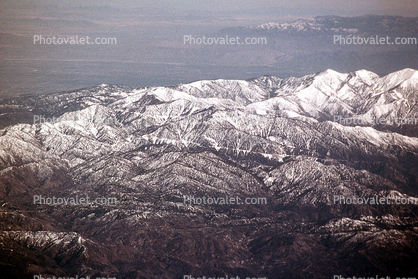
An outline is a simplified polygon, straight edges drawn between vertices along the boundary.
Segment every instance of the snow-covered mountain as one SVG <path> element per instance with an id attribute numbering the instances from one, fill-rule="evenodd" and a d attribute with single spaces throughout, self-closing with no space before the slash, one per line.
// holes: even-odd
<path id="1" fill-rule="evenodd" d="M 342 74 L 332 70 L 327 70 L 320 73 L 299 78 L 289 78 L 277 82 L 271 93 L 276 96 L 262 102 L 252 103 L 246 107 L 259 112 L 282 111 L 290 115 L 300 115 L 312 117 L 318 120 L 330 120 L 354 117 L 363 121 L 356 122 L 364 126 L 374 126 L 379 127 L 383 124 L 395 127 L 399 127 L 404 124 L 410 124 L 412 131 L 415 124 L 418 112 L 416 104 L 417 94 L 417 71 L 412 69 L 404 69 L 381 78 L 374 73 L 364 70 L 346 74 Z M 343 124 L 354 125 L 353 123 L 338 121 Z M 381 123 L 375 119 L 382 119 Z M 260 81 L 256 79 L 256 84 Z"/>
<path id="2" fill-rule="evenodd" d="M 391 36 L 398 33 L 398 35 L 416 31 L 417 18 L 400 17 L 394 16 L 380 16 L 364 15 L 366 16 L 354 17 L 326 16 L 319 16 L 307 19 L 299 19 L 292 22 L 283 22 L 285 23 L 271 22 L 265 23 L 260 25 L 247 27 L 248 30 L 273 32 L 274 33 L 278 33 L 282 32 L 289 33 L 303 33 L 308 34 L 329 33 L 351 35 L 370 34 L 386 34 Z"/>
<path id="3" fill-rule="evenodd" d="M 418 242 L 417 205 L 337 204 L 334 197 L 383 197 L 391 203 L 400 198 L 415 201 L 418 196 L 418 141 L 416 124 L 367 122 L 374 118 L 417 119 L 417 70 L 405 69 L 383 77 L 365 70 L 347 73 L 328 70 L 299 78 L 262 77 L 249 80 L 208 80 L 168 87 L 132 88 L 102 84 L 96 87 L 74 91 L 1 100 L 0 106 L 0 214 L 2 230 L 0 237 L 0 266 L 3 273 L 16 278 L 39 274 L 61 276 L 72 274 L 124 278 L 181 278 L 188 273 L 194 277 L 222 274 L 274 278 L 330 278 L 335 274 L 347 275 L 373 272 L 392 276 L 415 274 Z M 116 198 L 118 204 L 96 205 L 34 205 L 34 195 L 48 197 Z M 184 196 L 213 197 L 265 198 L 267 204 L 191 204 L 184 202 Z M 348 119 L 367 119 L 359 125 L 342 121 Z M 402 266 L 404 273 L 399 274 L 398 266 Z"/>
<path id="4" fill-rule="evenodd" d="M 314 19 L 303 20 L 302 18 L 291 23 L 279 23 L 271 22 L 263 24 L 253 27 L 249 27 L 250 29 L 259 30 L 277 31 L 294 32 L 331 32 L 351 34 L 355 34 L 359 32 L 359 30 L 355 28 L 331 28 L 327 27 L 322 23 Z"/>

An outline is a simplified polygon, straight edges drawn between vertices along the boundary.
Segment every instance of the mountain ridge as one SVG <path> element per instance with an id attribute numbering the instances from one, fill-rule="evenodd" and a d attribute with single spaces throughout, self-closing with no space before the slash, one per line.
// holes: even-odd
<path id="1" fill-rule="evenodd" d="M 385 79 L 364 71 L 344 74 L 329 70 L 298 78 L 262 77 L 246 81 L 226 80 L 204 81 L 170 87 L 130 88 L 103 84 L 89 89 L 67 92 L 2 100 L 0 106 L 1 123 L 6 123 L 0 131 L 0 221 L 0 270 L 9 277 L 24 278 L 38 274 L 60 276 L 70 275 L 127 278 L 181 278 L 188 273 L 195 277 L 219 274 L 274 278 L 328 278 L 336 274 L 344 275 L 370 273 L 398 276 L 415 274 L 417 257 L 418 241 L 417 204 L 395 204 L 396 199 L 416 201 L 418 196 L 418 137 L 390 131 L 380 131 L 371 124 L 349 125 L 332 119 L 333 113 L 352 118 L 352 111 L 386 116 L 389 104 L 398 117 L 416 117 L 417 82 L 406 68 Z M 34 196 L 71 198 L 88 196 L 93 202 L 98 198 L 116 198 L 117 204 L 34 204 Z M 266 204 L 195 204 L 184 201 L 187 196 L 216 198 L 265 199 Z M 336 197 L 359 199 L 384 198 L 389 204 L 338 204 Z M 384 92 L 386 79 L 398 85 L 408 80 L 407 86 L 390 86 Z M 15 124 L 8 125 L 4 118 L 17 116 Z M 363 104 L 355 101 L 359 95 L 365 100 Z"/>

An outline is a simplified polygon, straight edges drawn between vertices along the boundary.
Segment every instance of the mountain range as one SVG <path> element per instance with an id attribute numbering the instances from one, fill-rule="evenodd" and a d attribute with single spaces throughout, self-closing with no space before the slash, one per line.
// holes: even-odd
<path id="1" fill-rule="evenodd" d="M 267 76 L 246 80 L 204 80 L 168 87 L 132 88 L 106 84 L 74 91 L 9 98 L 0 101 L 0 271 L 8 278 L 31 278 L 35 275 L 50 276 L 78 276 L 129 278 L 168 278 L 232 276 L 266 278 L 332 278 L 336 276 L 411 276 L 417 274 L 418 228 L 418 132 L 417 127 L 418 71 L 409 68 L 381 77 L 367 70 L 344 73 L 328 70 L 298 78 Z M 39 204 L 34 201 L 40 197 L 115 199 L 117 204 Z M 230 197 L 253 201 L 263 199 L 266 203 L 230 204 L 207 204 L 186 202 L 189 196 L 219 198 Z M 341 199 L 369 199 L 384 198 L 387 203 L 340 203 Z M 396 200 L 407 200 L 411 204 L 395 204 Z"/>
<path id="2" fill-rule="evenodd" d="M 413 35 L 417 30 L 417 18 L 413 18 L 394 16 L 384 16 L 368 15 L 356 17 L 344 17 L 331 15 L 329 16 L 319 16 L 309 19 L 299 19 L 292 22 L 279 23 L 277 22 L 271 22 L 255 26 L 248 27 L 245 29 L 273 32 L 281 32 L 320 33 L 325 33 L 329 32 L 334 33 L 340 33 L 362 35 L 381 35 L 398 36 Z"/>

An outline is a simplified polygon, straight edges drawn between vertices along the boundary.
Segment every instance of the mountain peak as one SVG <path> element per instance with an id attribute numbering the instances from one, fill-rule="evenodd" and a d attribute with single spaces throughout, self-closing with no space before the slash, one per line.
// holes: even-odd
<path id="1" fill-rule="evenodd" d="M 325 70 L 320 72 L 316 75 L 343 75 L 343 74 L 339 72 L 332 69 L 327 69 Z"/>
<path id="2" fill-rule="evenodd" d="M 382 83 L 386 89 L 387 90 L 400 86 L 404 88 L 416 86 L 418 82 L 418 71 L 410 68 L 406 68 L 387 75 L 382 78 Z"/>

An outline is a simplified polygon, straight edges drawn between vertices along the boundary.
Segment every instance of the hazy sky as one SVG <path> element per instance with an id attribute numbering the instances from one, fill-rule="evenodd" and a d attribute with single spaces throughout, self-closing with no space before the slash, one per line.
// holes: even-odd
<path id="1" fill-rule="evenodd" d="M 267 75 L 276 75 L 281 77 L 300 76 L 330 68 L 344 72 L 366 69 L 385 74 L 408 67 L 416 68 L 416 46 L 378 47 L 344 52 L 332 43 L 332 38 L 314 39 L 301 37 L 282 39 L 271 37 L 271 44 L 264 46 L 234 47 L 222 46 L 205 47 L 185 45 L 182 40 L 183 35 L 210 35 L 224 29 L 239 26 L 255 26 L 269 22 L 292 22 L 297 19 L 325 15 L 347 16 L 384 15 L 418 16 L 418 0 L 212 0 L 208 1 L 186 0 L 0 0 L 0 96 L 33 93 L 43 93 L 77 89 L 104 83 L 126 85 L 135 87 L 178 84 L 197 80 L 223 78 L 244 79 Z M 117 44 L 101 46 L 42 45 L 34 44 L 34 35 L 51 36 L 93 36 L 117 38 Z M 401 28 L 413 32 L 417 28 L 412 19 L 402 19 L 410 24 Z"/>
<path id="2" fill-rule="evenodd" d="M 148 8 L 160 8 L 174 11 L 189 10 L 216 11 L 223 11 L 246 10 L 257 8 L 285 8 L 293 10 L 300 10 L 304 13 L 310 10 L 314 10 L 317 14 L 319 10 L 323 14 L 334 14 L 339 11 L 343 13 L 373 14 L 388 14 L 412 16 L 418 15 L 418 0 L 320 0 L 222 0 L 201 1 L 191 0 L 180 0 L 176 1 L 170 0 L 117 0 L 93 0 L 89 1 L 85 0 L 62 0 L 58 1 L 54 0 L 2 0 L 0 6 L 5 7 L 11 7 L 21 5 L 28 7 L 32 6 L 55 5 L 63 7 L 104 6 L 111 6 L 123 8 L 141 7 Z"/>

